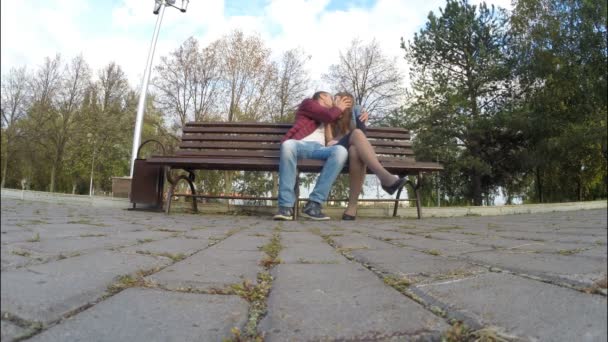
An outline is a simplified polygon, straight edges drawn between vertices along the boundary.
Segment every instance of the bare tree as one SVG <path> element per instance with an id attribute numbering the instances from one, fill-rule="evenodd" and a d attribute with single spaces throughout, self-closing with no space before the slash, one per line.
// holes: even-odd
<path id="1" fill-rule="evenodd" d="M 17 69 L 11 69 L 6 77 L 2 77 L 1 90 L 1 104 L 0 108 L 2 121 L 1 120 L 2 134 L 5 138 L 2 145 L 4 149 L 4 163 L 2 167 L 2 178 L 0 187 L 4 187 L 6 180 L 8 165 L 13 156 L 13 149 L 14 141 L 20 137 L 21 133 L 17 127 L 18 122 L 25 116 L 31 99 L 29 91 L 29 78 L 25 67 Z"/>
<path id="2" fill-rule="evenodd" d="M 153 79 L 153 85 L 157 91 L 156 102 L 162 110 L 175 116 L 177 129 L 181 129 L 188 120 L 202 121 L 213 109 L 220 75 L 218 59 L 218 51 L 214 45 L 199 52 L 199 43 L 195 38 L 191 37 L 168 56 L 161 57 L 160 63 L 155 69 L 159 75 Z"/>
<path id="3" fill-rule="evenodd" d="M 276 69 L 269 59 L 270 51 L 259 36 L 246 36 L 241 30 L 235 30 L 218 41 L 216 46 L 221 54 L 221 62 L 223 73 L 224 90 L 226 94 L 227 101 L 223 104 L 226 112 L 228 121 L 231 122 L 240 117 L 257 120 L 267 108 L 263 105 L 268 103 L 268 97 L 271 90 L 271 85 Z"/>
<path id="4" fill-rule="evenodd" d="M 82 55 L 76 57 L 65 67 L 64 76 L 61 81 L 61 87 L 58 93 L 57 110 L 52 112 L 53 116 L 48 122 L 47 131 L 53 154 L 50 179 L 50 192 L 54 192 L 55 188 L 56 176 L 61 166 L 64 156 L 66 145 L 72 135 L 77 124 L 83 99 L 90 82 L 90 69 Z"/>
<path id="5" fill-rule="evenodd" d="M 49 159 L 54 165 L 55 153 L 49 141 L 53 133 L 50 127 L 53 125 L 52 121 L 56 119 L 58 115 L 58 110 L 59 94 L 63 85 L 64 70 L 62 68 L 62 64 L 60 55 L 56 55 L 53 59 L 46 57 L 43 63 L 34 74 L 31 79 L 32 99 L 32 105 L 28 112 L 27 119 L 24 126 L 24 134 L 27 138 L 30 144 L 25 146 L 29 149 L 26 154 L 30 158 L 28 165 L 35 165 L 41 159 Z M 29 168 L 27 174 L 40 173 L 35 171 L 41 171 L 34 168 Z M 54 179 L 54 175 L 50 178 Z M 54 183 L 52 189 L 54 191 Z"/>
<path id="6" fill-rule="evenodd" d="M 275 103 L 276 107 L 272 109 L 273 121 L 284 122 L 292 119 L 288 116 L 296 107 L 304 97 L 310 86 L 310 79 L 305 69 L 306 63 L 310 59 L 310 55 L 306 56 L 302 50 L 298 49 L 293 49 L 285 52 L 278 66 L 277 75 L 275 82 L 274 95 L 276 99 Z"/>
<path id="7" fill-rule="evenodd" d="M 357 102 L 361 104 L 369 111 L 377 115 L 382 116 L 398 105 L 400 96 L 404 93 L 403 86 L 403 75 L 396 66 L 397 58 L 390 58 L 383 54 L 377 41 L 373 40 L 366 44 L 358 39 L 354 39 L 347 50 L 340 52 L 340 64 L 331 65 L 328 73 L 323 75 L 323 79 L 329 83 L 334 91 L 340 91 L 345 90 L 353 93 Z"/>

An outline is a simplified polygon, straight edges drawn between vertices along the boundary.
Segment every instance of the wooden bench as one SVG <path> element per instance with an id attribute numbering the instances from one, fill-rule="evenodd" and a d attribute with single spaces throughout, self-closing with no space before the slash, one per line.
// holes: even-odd
<path id="1" fill-rule="evenodd" d="M 173 196 L 185 196 L 192 197 L 193 211 L 197 211 L 197 198 L 219 198 L 248 200 L 252 199 L 263 200 L 276 200 L 276 197 L 220 196 L 197 194 L 194 184 L 196 170 L 263 171 L 279 171 L 280 141 L 292 124 L 205 122 L 190 122 L 184 127 L 178 152 L 170 156 L 153 156 L 147 159 L 147 163 L 165 166 L 169 188 L 166 212 L 169 213 Z M 409 131 L 401 128 L 369 127 L 367 134 L 381 162 L 387 170 L 402 177 L 408 175 L 416 176 L 416 182 L 408 181 L 415 194 L 416 199 L 399 199 L 403 188 L 398 190 L 395 199 L 365 199 L 361 201 L 394 201 L 393 217 L 397 215 L 399 201 L 416 201 L 418 219 L 422 217 L 419 190 L 423 173 L 439 171 L 444 168 L 439 164 L 431 162 L 419 162 L 415 160 L 411 144 Z M 299 172 L 320 172 L 324 162 L 316 160 L 298 160 L 298 176 L 296 180 L 296 195 L 295 216 L 298 211 L 299 201 L 304 200 L 299 198 Z M 175 194 L 175 187 L 181 179 L 190 184 L 191 194 Z M 185 170 L 187 174 L 172 175 L 172 170 Z M 347 173 L 348 162 L 342 172 Z M 329 199 L 335 201 L 347 201 L 343 199 Z"/>

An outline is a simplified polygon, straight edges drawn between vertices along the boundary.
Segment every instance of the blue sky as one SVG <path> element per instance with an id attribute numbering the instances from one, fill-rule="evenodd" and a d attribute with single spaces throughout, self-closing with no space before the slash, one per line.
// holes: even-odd
<path id="1" fill-rule="evenodd" d="M 164 17 L 155 57 L 155 61 L 179 46 L 187 37 L 194 36 L 204 45 L 235 29 L 262 36 L 277 58 L 283 51 L 299 47 L 312 56 L 307 69 L 321 87 L 320 77 L 354 38 L 366 40 L 376 39 L 386 55 L 395 58 L 400 69 L 407 74 L 408 67 L 403 59 L 403 52 L 399 47 L 400 37 L 410 38 L 425 22 L 427 14 L 444 5 L 445 0 L 214 0 L 191 0 L 188 10 L 185 14 L 168 7 Z M 44 57 L 60 53 L 66 61 L 81 53 L 95 71 L 113 60 L 122 66 L 134 87 L 139 85 L 157 16 L 152 15 L 154 0 L 24 0 L 20 1 L 1 1 L 1 58 L 2 74 L 12 67 L 25 65 L 32 70 L 43 62 Z M 510 0 L 490 0 L 495 4 L 508 7 Z M 341 37 L 338 40 L 323 37 Z"/>

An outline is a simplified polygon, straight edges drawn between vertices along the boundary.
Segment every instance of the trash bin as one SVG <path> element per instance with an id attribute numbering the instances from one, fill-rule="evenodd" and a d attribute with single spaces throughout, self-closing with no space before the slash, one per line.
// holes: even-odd
<path id="1" fill-rule="evenodd" d="M 163 203 L 164 173 L 164 167 L 162 166 L 148 164 L 145 159 L 140 157 L 140 152 L 143 146 L 153 141 L 160 146 L 164 156 L 165 152 L 164 146 L 159 141 L 151 139 L 146 141 L 139 146 L 134 164 L 133 177 L 131 183 L 130 201 L 133 205 L 134 210 L 137 204 L 144 205 L 141 209 L 145 209 L 162 210 Z"/>

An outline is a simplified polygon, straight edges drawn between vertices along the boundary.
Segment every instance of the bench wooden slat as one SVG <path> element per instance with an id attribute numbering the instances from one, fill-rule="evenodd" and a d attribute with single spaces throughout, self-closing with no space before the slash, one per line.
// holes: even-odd
<path id="1" fill-rule="evenodd" d="M 275 143 L 280 144 L 281 136 L 245 135 L 247 134 L 237 135 L 207 134 L 198 136 L 196 135 L 184 135 L 182 138 L 182 144 L 187 142 L 193 144 L 199 142 L 216 142 L 220 141 L 233 142 L 242 142 Z M 411 147 L 412 145 L 410 141 L 402 140 L 392 140 L 374 139 L 370 137 L 372 146 L 395 147 Z"/>
<path id="2" fill-rule="evenodd" d="M 218 137 L 251 137 L 251 141 L 275 140 L 279 141 L 282 139 L 286 132 L 278 132 L 278 130 L 274 132 L 269 129 L 264 128 L 264 133 L 252 128 L 234 129 L 234 128 L 229 131 L 215 128 L 208 128 L 210 132 L 201 132 L 202 128 L 187 129 L 189 130 L 184 129 L 184 133 L 182 136 L 182 140 L 218 141 L 223 139 L 218 139 Z M 377 132 L 373 131 L 367 133 L 367 138 L 378 139 L 395 139 L 409 141 L 410 135 L 406 133 L 395 133 Z"/>
<path id="3" fill-rule="evenodd" d="M 186 134 L 182 137 L 182 141 L 232 141 L 255 142 L 280 142 L 283 135 L 260 135 L 238 134 L 231 135 L 225 134 L 208 134 L 196 135 Z"/>
<path id="4" fill-rule="evenodd" d="M 188 158 L 193 157 L 200 158 L 204 157 L 223 158 L 229 159 L 234 158 L 272 158 L 276 159 L 280 158 L 280 151 L 254 151 L 232 150 L 207 150 L 185 151 L 177 151 L 175 157 L 178 158 Z M 378 158 L 381 161 L 386 161 L 388 162 L 398 160 L 405 160 L 403 161 L 411 160 L 411 158 L 404 155 L 398 156 L 387 156 L 379 155 Z M 154 155 L 153 157 L 163 157 Z"/>
<path id="5" fill-rule="evenodd" d="M 168 165 L 175 167 L 198 169 L 227 170 L 238 171 L 278 171 L 278 159 L 274 158 L 229 158 L 189 157 L 171 157 L 154 156 L 146 160 L 151 164 L 157 164 Z M 390 172 L 401 172 L 405 169 L 412 171 L 438 171 L 444 169 L 440 164 L 429 162 L 405 161 L 396 161 L 392 162 L 382 162 L 383 166 Z M 312 160 L 298 160 L 298 169 L 304 172 L 319 172 L 324 165 L 324 161 Z"/>
<path id="6" fill-rule="evenodd" d="M 293 124 L 277 124 L 271 123 L 249 122 L 188 122 L 184 128 L 187 129 L 196 127 L 233 128 L 260 128 L 281 129 L 285 129 L 287 130 L 292 127 Z M 391 127 L 371 127 L 367 130 L 372 132 L 403 133 L 408 134 L 411 132 L 408 130 L 403 128 Z"/>
<path id="7" fill-rule="evenodd" d="M 240 143 L 220 142 L 184 142 L 179 145 L 179 149 L 233 149 L 256 150 L 280 150 L 280 143 L 265 143 L 249 142 L 251 143 L 244 142 Z"/>
<path id="8" fill-rule="evenodd" d="M 231 134 L 229 133 L 248 134 L 270 134 L 274 135 L 277 134 L 283 136 L 290 128 L 281 128 L 251 127 L 202 127 L 196 126 L 194 127 L 185 127 L 183 130 L 184 133 L 224 133 Z"/>

